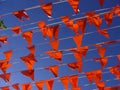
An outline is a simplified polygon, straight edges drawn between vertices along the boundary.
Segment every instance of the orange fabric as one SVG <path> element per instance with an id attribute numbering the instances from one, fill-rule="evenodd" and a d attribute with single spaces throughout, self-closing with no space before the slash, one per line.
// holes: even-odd
<path id="1" fill-rule="evenodd" d="M 32 86 L 28 83 L 26 84 L 22 84 L 22 90 L 31 90 Z"/>
<path id="2" fill-rule="evenodd" d="M 10 90 L 8 86 L 4 86 L 6 87 L 2 87 L 1 90 Z"/>
<path id="3" fill-rule="evenodd" d="M 0 36 L 0 42 L 2 42 L 4 44 L 8 44 L 7 39 L 8 39 L 7 36 Z"/>
<path id="4" fill-rule="evenodd" d="M 53 84 L 54 84 L 54 80 L 52 78 L 51 80 L 47 80 L 46 83 L 46 87 L 47 85 L 48 90 L 52 90 Z"/>
<path id="5" fill-rule="evenodd" d="M 100 70 L 95 70 L 93 71 L 95 76 L 94 79 L 94 80 L 96 83 L 102 80 L 102 71 Z"/>
<path id="6" fill-rule="evenodd" d="M 99 90 L 104 90 L 105 82 L 97 82 L 96 85 L 97 86 Z"/>
<path id="7" fill-rule="evenodd" d="M 73 26 L 71 28 L 75 33 L 77 36 L 79 33 L 79 28 L 78 24 L 73 24 Z"/>
<path id="8" fill-rule="evenodd" d="M 29 70 L 33 69 L 34 64 L 36 61 L 35 56 L 33 54 L 29 54 L 29 55 L 21 57 L 19 58 L 24 61 L 24 62 L 27 66 Z"/>
<path id="9" fill-rule="evenodd" d="M 59 29 L 59 25 L 55 25 L 54 27 L 53 25 L 51 29 L 53 29 L 53 36 L 55 40 L 58 40 Z"/>
<path id="10" fill-rule="evenodd" d="M 11 28 L 14 33 L 15 31 L 15 34 L 19 34 L 21 32 L 20 27 L 21 26 L 16 26 Z"/>
<path id="11" fill-rule="evenodd" d="M 104 14 L 104 18 L 106 22 L 107 25 L 110 26 L 112 22 L 114 14 L 111 10 L 110 12 Z"/>
<path id="12" fill-rule="evenodd" d="M 92 83 L 94 79 L 94 74 L 91 70 L 90 72 L 85 72 L 85 74 L 90 83 Z"/>
<path id="13" fill-rule="evenodd" d="M 120 6 L 118 4 L 117 6 L 113 8 L 114 13 L 119 16 L 120 16 Z"/>
<path id="14" fill-rule="evenodd" d="M 4 72 L 2 73 L 6 73 L 6 71 L 10 66 L 11 68 L 12 64 L 8 64 L 8 62 L 1 62 L 0 65 L 0 69 Z"/>
<path id="15" fill-rule="evenodd" d="M 93 11 L 89 12 L 87 12 L 86 15 L 89 25 L 92 25 L 93 23 L 93 17 L 95 14 L 95 12 Z"/>
<path id="16" fill-rule="evenodd" d="M 53 36 L 53 27 L 51 25 L 49 28 L 48 26 L 47 35 L 50 40 L 52 40 Z"/>
<path id="17" fill-rule="evenodd" d="M 67 25 L 68 22 L 70 18 L 70 16 L 62 16 L 61 19 L 64 24 Z"/>
<path id="18" fill-rule="evenodd" d="M 117 54 L 118 61 L 120 61 L 120 53 L 118 56 Z"/>
<path id="19" fill-rule="evenodd" d="M 86 54 L 88 50 L 89 47 L 88 46 L 84 46 L 82 47 L 81 47 L 77 50 L 84 56 L 86 56 Z"/>
<path id="20" fill-rule="evenodd" d="M 75 88 L 71 88 L 71 90 L 81 90 L 81 87 L 73 87 Z"/>
<path id="21" fill-rule="evenodd" d="M 77 35 L 72 37 L 78 49 L 79 48 L 81 47 L 83 35 L 81 34 L 82 35 Z"/>
<path id="22" fill-rule="evenodd" d="M 41 5 L 41 9 L 49 16 L 47 17 L 51 17 L 52 13 L 52 2 L 49 3 L 45 4 L 43 4 Z"/>
<path id="23" fill-rule="evenodd" d="M 31 46 L 32 41 L 32 37 L 33 33 L 32 31 L 26 31 L 28 32 L 23 32 L 22 35 L 23 38 L 26 39 L 26 40 L 28 44 L 28 46 Z"/>
<path id="24" fill-rule="evenodd" d="M 38 27 L 41 29 L 45 28 L 46 24 L 45 26 L 45 21 L 39 21 L 38 23 Z"/>
<path id="25" fill-rule="evenodd" d="M 78 86 L 78 75 L 74 75 L 70 76 L 70 83 L 72 86 L 72 88 L 74 88 Z"/>
<path id="26" fill-rule="evenodd" d="M 50 41 L 50 44 L 53 49 L 54 50 L 58 50 L 59 42 L 59 40 L 53 40 L 55 41 Z"/>
<path id="27" fill-rule="evenodd" d="M 79 12 L 79 0 L 68 0 L 68 2 L 71 6 L 76 14 Z"/>
<path id="28" fill-rule="evenodd" d="M 85 33 L 86 25 L 86 19 L 78 19 L 80 20 L 76 20 L 76 22 L 78 25 L 83 35 Z"/>
<path id="29" fill-rule="evenodd" d="M 13 15 L 17 17 L 19 20 L 23 22 L 25 20 L 22 20 L 22 17 L 24 17 L 29 20 L 30 19 L 26 11 L 27 10 L 22 10 L 14 12 L 13 11 Z"/>
<path id="30" fill-rule="evenodd" d="M 36 82 L 35 84 L 38 89 L 39 90 L 43 90 L 44 81 L 38 81 L 40 82 Z"/>
<path id="31" fill-rule="evenodd" d="M 41 32 L 44 39 L 46 39 L 48 30 L 48 26 L 45 26 L 45 28 L 43 28 L 39 31 Z"/>
<path id="32" fill-rule="evenodd" d="M 108 61 L 108 57 L 103 57 L 105 58 L 101 58 L 100 62 L 102 66 L 102 68 L 104 68 Z"/>
<path id="33" fill-rule="evenodd" d="M 100 6 L 102 7 L 104 3 L 104 0 L 99 0 Z"/>
<path id="34" fill-rule="evenodd" d="M 107 29 L 102 29 L 104 30 L 98 30 L 98 33 L 102 35 L 107 38 L 110 38 L 109 34 Z"/>
<path id="35" fill-rule="evenodd" d="M 97 49 L 99 54 L 101 58 L 105 56 L 106 48 L 107 47 L 98 47 Z"/>
<path id="36" fill-rule="evenodd" d="M 22 74 L 32 79 L 33 81 L 34 79 L 34 70 L 25 70 L 20 72 L 22 73 Z"/>
<path id="37" fill-rule="evenodd" d="M 0 74 L 0 78 L 2 78 L 5 82 L 9 82 L 10 80 L 11 73 L 7 73 L 3 74 Z"/>
<path id="38" fill-rule="evenodd" d="M 108 45 L 110 44 L 114 44 L 118 41 L 113 40 L 109 41 L 103 43 Z"/>
<path id="39" fill-rule="evenodd" d="M 15 84 L 11 86 L 16 90 L 20 90 L 19 85 L 20 84 Z"/>
<path id="40" fill-rule="evenodd" d="M 68 90 L 69 78 L 69 76 L 62 76 L 64 77 L 60 77 L 60 79 L 65 89 Z"/>
<path id="41" fill-rule="evenodd" d="M 13 52 L 14 51 L 11 50 L 3 52 L 6 58 L 5 57 L 6 61 L 9 61 L 11 58 Z"/>
<path id="42" fill-rule="evenodd" d="M 32 46 L 27 47 L 29 50 L 31 55 L 32 53 L 34 56 L 35 50 L 35 46 L 34 45 Z"/>

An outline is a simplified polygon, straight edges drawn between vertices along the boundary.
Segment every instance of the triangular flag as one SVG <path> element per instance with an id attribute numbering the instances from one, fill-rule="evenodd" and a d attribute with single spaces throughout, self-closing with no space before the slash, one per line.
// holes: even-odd
<path id="1" fill-rule="evenodd" d="M 60 79 L 65 89 L 68 90 L 69 78 L 69 76 L 62 76 L 64 77 L 60 77 Z"/>
<path id="2" fill-rule="evenodd" d="M 10 90 L 9 87 L 10 86 L 4 86 L 6 87 L 1 87 L 1 90 Z"/>
<path id="3" fill-rule="evenodd" d="M 76 20 L 76 22 L 78 25 L 83 35 L 84 35 L 86 27 L 86 19 L 78 19 L 80 20 Z"/>
<path id="4" fill-rule="evenodd" d="M 68 2 L 71 6 L 76 14 L 79 12 L 79 0 L 68 0 Z"/>
<path id="5" fill-rule="evenodd" d="M 101 58 L 104 57 L 106 51 L 106 47 L 98 47 L 97 49 L 99 54 Z"/>
<path id="6" fill-rule="evenodd" d="M 100 61 L 100 62 L 102 66 L 102 68 L 104 68 L 108 61 L 108 57 L 103 57 L 105 58 L 101 58 Z"/>
<path id="7" fill-rule="evenodd" d="M 97 82 L 100 82 L 102 79 L 102 71 L 100 70 L 94 70 L 93 72 L 95 76 L 94 77 L 95 84 Z"/>
<path id="8" fill-rule="evenodd" d="M 52 40 L 54 41 L 50 41 L 50 44 L 53 49 L 54 50 L 58 50 L 59 42 L 59 40 Z"/>
<path id="9" fill-rule="evenodd" d="M 104 0 L 99 0 L 100 6 L 102 7 L 104 3 Z"/>
<path id="10" fill-rule="evenodd" d="M 5 82 L 9 82 L 10 80 L 11 73 L 7 73 L 3 74 L 0 74 L 0 78 L 2 78 Z"/>
<path id="11" fill-rule="evenodd" d="M 80 47 L 78 50 L 78 52 L 82 54 L 82 56 L 86 57 L 86 55 L 88 51 L 89 47 L 87 46 L 82 46 L 84 47 Z"/>
<path id="12" fill-rule="evenodd" d="M 6 73 L 6 71 L 11 65 L 12 67 L 12 64 L 8 64 L 8 62 L 1 62 L 0 65 L 0 69 L 4 72 L 2 73 Z"/>
<path id="13" fill-rule="evenodd" d="M 2 20 L 0 20 L 0 29 L 7 29 L 7 28 Z"/>
<path id="14" fill-rule="evenodd" d="M 120 6 L 118 5 L 116 5 L 113 9 L 114 13 L 119 16 L 120 16 Z"/>
<path id="15" fill-rule="evenodd" d="M 53 29 L 53 36 L 55 40 L 58 40 L 59 29 L 59 25 L 55 25 L 54 27 L 53 25 L 51 29 Z"/>
<path id="16" fill-rule="evenodd" d="M 39 90 L 43 90 L 44 81 L 38 81 L 40 82 L 36 82 L 35 84 L 38 89 Z"/>
<path id="17" fill-rule="evenodd" d="M 4 59 L 7 61 L 9 61 L 11 59 L 12 53 L 14 51 L 10 50 L 8 51 L 3 52 L 6 58 Z"/>
<path id="18" fill-rule="evenodd" d="M 13 16 L 14 14 L 19 20 L 23 22 L 24 20 L 21 18 L 24 17 L 29 20 L 30 20 L 30 19 L 26 11 L 27 10 L 21 10 L 19 11 L 13 12 Z"/>
<path id="19" fill-rule="evenodd" d="M 19 85 L 20 84 L 13 84 L 12 87 L 16 90 L 20 90 Z"/>
<path id="20" fill-rule="evenodd" d="M 7 39 L 8 39 L 7 36 L 0 36 L 0 42 L 2 42 L 4 44 L 8 44 Z"/>
<path id="21" fill-rule="evenodd" d="M 33 45 L 31 46 L 26 47 L 29 49 L 31 55 L 32 53 L 34 56 L 35 50 L 35 46 Z"/>
<path id="22" fill-rule="evenodd" d="M 72 86 L 72 88 L 77 87 L 78 87 L 78 75 L 74 75 L 70 76 L 70 83 Z"/>
<path id="23" fill-rule="evenodd" d="M 46 83 L 46 87 L 47 85 L 48 90 L 52 90 L 53 84 L 54 84 L 54 80 L 52 78 L 51 80 L 47 80 Z"/>
<path id="24" fill-rule="evenodd" d="M 81 87 L 73 87 L 75 88 L 71 88 L 71 90 L 81 90 Z"/>
<path id="25" fill-rule="evenodd" d="M 16 26 L 11 28 L 14 33 L 15 31 L 15 34 L 19 34 L 21 32 L 20 27 L 21 26 Z"/>
<path id="26" fill-rule="evenodd" d="M 45 25 L 45 21 L 39 21 L 38 23 L 38 27 L 41 29 L 45 28 L 46 24 Z"/>
<path id="27" fill-rule="evenodd" d="M 112 22 L 114 14 L 111 10 L 110 12 L 104 14 L 104 18 L 108 26 L 110 26 Z"/>
<path id="28" fill-rule="evenodd" d="M 33 33 L 32 31 L 26 31 L 28 32 L 23 32 L 22 35 L 23 38 L 26 39 L 26 40 L 28 44 L 28 46 L 31 46 L 32 41 L 32 37 Z"/>
<path id="29" fill-rule="evenodd" d="M 96 86 L 97 86 L 99 90 L 104 90 L 105 82 L 96 82 Z"/>
<path id="30" fill-rule="evenodd" d="M 118 61 L 120 61 L 120 54 L 117 55 Z"/>
<path id="31" fill-rule="evenodd" d="M 82 43 L 83 35 L 81 34 L 82 35 L 77 35 L 72 37 L 78 49 L 79 48 L 80 48 Z"/>
<path id="32" fill-rule="evenodd" d="M 95 14 L 95 11 L 90 11 L 92 12 L 87 12 L 86 15 L 89 25 L 92 25 L 93 23 L 93 18 Z"/>
<path id="33" fill-rule="evenodd" d="M 98 30 L 98 33 L 102 35 L 107 38 L 110 38 L 109 34 L 107 29 L 102 29 L 104 30 Z"/>
<path id="34" fill-rule="evenodd" d="M 27 84 L 22 84 L 22 90 L 31 90 L 32 86 L 31 87 L 30 83 L 25 83 Z"/>
<path id="35" fill-rule="evenodd" d="M 61 19 L 64 24 L 67 25 L 69 21 L 70 17 L 71 16 L 62 16 Z"/>
<path id="36" fill-rule="evenodd" d="M 20 72 L 22 73 L 22 74 L 32 79 L 33 81 L 34 79 L 34 70 L 25 70 Z"/>
<path id="37" fill-rule="evenodd" d="M 52 2 L 49 3 L 45 4 L 43 4 L 41 5 L 41 9 L 46 13 L 48 17 L 51 17 L 52 15 Z"/>
<path id="38" fill-rule="evenodd" d="M 94 73 L 91 71 L 87 72 L 85 72 L 85 74 L 90 83 L 92 83 L 94 79 Z"/>

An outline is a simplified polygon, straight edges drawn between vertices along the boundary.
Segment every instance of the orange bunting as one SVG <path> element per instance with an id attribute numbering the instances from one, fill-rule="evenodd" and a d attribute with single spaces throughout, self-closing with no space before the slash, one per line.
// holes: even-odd
<path id="1" fill-rule="evenodd" d="M 65 89 L 68 90 L 69 78 L 69 76 L 62 76 L 64 77 L 60 77 L 60 79 Z"/>
<path id="2" fill-rule="evenodd" d="M 32 41 L 32 37 L 33 33 L 32 31 L 26 31 L 28 32 L 23 32 L 22 35 L 23 38 L 26 39 L 26 40 L 28 44 L 28 46 L 31 46 Z"/>
<path id="3" fill-rule="evenodd" d="M 77 36 L 79 33 L 79 28 L 78 24 L 74 23 L 76 24 L 72 24 L 70 27 L 75 33 Z"/>
<path id="4" fill-rule="evenodd" d="M 4 44 L 8 44 L 7 39 L 8 39 L 7 36 L 0 36 L 0 42 L 2 42 Z"/>
<path id="5" fill-rule="evenodd" d="M 2 73 L 6 73 L 6 71 L 10 66 L 11 68 L 12 64 L 8 64 L 8 62 L 0 62 L 0 69 L 4 72 Z"/>
<path id="6" fill-rule="evenodd" d="M 82 62 L 75 62 L 67 64 L 70 68 L 74 70 L 74 69 L 78 69 L 78 72 L 81 72 L 82 70 Z"/>
<path id="7" fill-rule="evenodd" d="M 22 84 L 22 90 L 31 90 L 32 86 L 31 87 L 30 83 L 25 83 L 27 84 Z"/>
<path id="8" fill-rule="evenodd" d="M 78 19 L 80 20 L 76 20 L 76 22 L 78 25 L 83 35 L 84 35 L 86 27 L 86 19 Z"/>
<path id="9" fill-rule="evenodd" d="M 96 86 L 97 86 L 99 90 L 104 90 L 105 82 L 96 82 Z"/>
<path id="10" fill-rule="evenodd" d="M 83 35 L 81 34 L 82 35 L 77 35 L 72 37 L 78 49 L 81 47 Z"/>
<path id="11" fill-rule="evenodd" d="M 107 25 L 110 26 L 112 22 L 114 14 L 111 10 L 110 12 L 104 14 L 104 18 L 106 22 Z"/>
<path id="12" fill-rule="evenodd" d="M 8 86 L 4 86 L 6 87 L 2 87 L 1 90 L 10 90 Z"/>
<path id="13" fill-rule="evenodd" d="M 11 59 L 12 53 L 14 51 L 10 50 L 8 51 L 3 52 L 6 58 L 4 59 L 7 61 L 9 61 Z"/>
<path id="14" fill-rule="evenodd" d="M 38 27 L 41 29 L 45 28 L 46 24 L 45 25 L 45 21 L 39 21 L 38 23 Z"/>
<path id="15" fill-rule="evenodd" d="M 43 4 L 41 5 L 41 9 L 46 13 L 48 17 L 51 17 L 52 15 L 52 2 L 49 3 L 45 4 Z"/>
<path id="16" fill-rule="evenodd" d="M 54 84 L 54 80 L 52 78 L 51 80 L 47 80 L 46 83 L 46 87 L 47 85 L 48 90 L 52 90 L 53 84 Z"/>
<path id="17" fill-rule="evenodd" d="M 11 28 L 14 33 L 15 31 L 15 34 L 19 34 L 21 32 L 20 28 L 22 28 L 20 26 L 16 26 Z"/>
<path id="18" fill-rule="evenodd" d="M 68 2 L 71 6 L 76 14 L 79 12 L 79 0 L 68 0 Z"/>
<path id="19" fill-rule="evenodd" d="M 105 56 L 106 48 L 107 47 L 98 47 L 97 49 L 100 56 L 102 58 Z"/>
<path id="20" fill-rule="evenodd" d="M 86 15 L 89 25 L 92 25 L 93 23 L 93 18 L 95 14 L 95 12 L 93 11 L 89 12 L 87 12 Z"/>
<path id="21" fill-rule="evenodd" d="M 120 53 L 118 56 L 117 54 L 118 61 L 120 61 Z"/>
<path id="22" fill-rule="evenodd" d="M 40 82 L 36 82 L 35 84 L 38 89 L 39 90 L 43 90 L 44 81 L 38 81 Z"/>
<path id="23" fill-rule="evenodd" d="M 32 53 L 34 56 L 35 50 L 35 46 L 33 46 L 35 45 L 31 46 L 26 47 L 29 49 L 31 55 Z"/>
<path id="24" fill-rule="evenodd" d="M 19 20 L 23 22 L 24 20 L 21 18 L 23 17 L 29 20 L 30 20 L 30 19 L 27 13 L 26 14 L 26 10 L 21 10 L 19 11 L 13 12 L 13 15 L 16 16 Z"/>
<path id="25" fill-rule="evenodd" d="M 53 49 L 54 50 L 58 50 L 59 42 L 59 40 L 53 40 L 55 41 L 50 41 L 50 44 Z"/>
<path id="26" fill-rule="evenodd" d="M 44 68 L 50 70 L 55 77 L 58 77 L 58 67 L 59 69 L 58 65 L 54 65 L 56 66 L 50 66 L 46 68 Z"/>
<path id="27" fill-rule="evenodd" d="M 33 81 L 34 79 L 34 70 L 25 70 L 20 72 L 22 73 L 22 74 L 32 79 Z"/>
<path id="28" fill-rule="evenodd" d="M 71 90 L 81 90 L 81 87 L 73 87 L 75 88 L 71 88 Z"/>
<path id="29" fill-rule="evenodd" d="M 102 29 L 104 30 L 98 30 L 98 33 L 102 35 L 107 38 L 110 38 L 109 34 L 107 29 Z"/>
<path id="30" fill-rule="evenodd" d="M 36 61 L 35 56 L 33 54 L 29 54 L 29 55 L 21 57 L 19 58 L 24 61 L 24 62 L 27 66 L 29 70 L 33 69 L 33 66 Z"/>
<path id="31" fill-rule="evenodd" d="M 59 29 L 59 25 L 54 25 L 56 26 L 52 26 L 53 32 L 53 36 L 56 41 L 58 39 Z"/>
<path id="32" fill-rule="evenodd" d="M 61 19 L 64 24 L 67 25 L 69 21 L 70 17 L 71 16 L 62 16 Z"/>
<path id="33" fill-rule="evenodd" d="M 92 83 L 94 79 L 94 74 L 91 70 L 91 72 L 85 72 L 85 74 L 88 79 L 90 83 Z"/>
<path id="34" fill-rule="evenodd" d="M 20 84 L 15 84 L 11 86 L 16 90 L 20 90 L 19 85 Z"/>
<path id="35" fill-rule="evenodd" d="M 114 13 L 119 16 L 120 16 L 120 6 L 118 4 L 117 6 L 113 8 Z"/>
<path id="36" fill-rule="evenodd" d="M 102 7 L 104 3 L 104 0 L 99 0 L 100 6 Z"/>
<path id="37" fill-rule="evenodd" d="M 88 52 L 88 48 L 90 47 L 87 46 L 83 46 L 78 49 L 78 50 L 82 55 L 83 56 L 85 57 L 87 52 Z"/>
<path id="38" fill-rule="evenodd" d="M 9 82 L 10 80 L 11 73 L 7 73 L 3 74 L 0 74 L 0 78 L 2 78 L 5 82 Z"/>
<path id="39" fill-rule="evenodd" d="M 78 75 L 73 75 L 71 76 L 70 77 L 70 83 L 72 86 L 72 88 L 78 87 Z"/>

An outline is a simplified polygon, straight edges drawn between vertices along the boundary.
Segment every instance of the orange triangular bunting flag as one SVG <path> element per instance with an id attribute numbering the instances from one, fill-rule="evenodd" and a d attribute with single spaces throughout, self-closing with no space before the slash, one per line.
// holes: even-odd
<path id="1" fill-rule="evenodd" d="M 34 79 L 34 70 L 25 70 L 20 72 L 22 73 L 22 74 L 32 79 L 33 81 Z"/>
<path id="2" fill-rule="evenodd" d="M 99 0 L 100 6 L 102 7 L 104 3 L 104 0 Z"/>
<path id="3" fill-rule="evenodd" d="M 89 25 L 92 25 L 93 23 L 93 18 L 95 14 L 95 12 L 93 11 L 89 12 L 87 12 L 86 15 Z"/>
<path id="4" fill-rule="evenodd" d="M 94 74 L 91 70 L 90 72 L 85 72 L 86 76 L 88 79 L 90 83 L 92 83 L 94 79 Z"/>
<path id="5" fill-rule="evenodd" d="M 48 17 L 51 17 L 52 15 L 52 2 L 49 3 L 45 4 L 43 4 L 41 5 L 41 9 L 46 13 Z"/>
<path id="6" fill-rule="evenodd" d="M 27 31 L 29 32 L 24 32 L 22 33 L 22 37 L 25 38 L 28 44 L 28 46 L 31 46 L 32 41 L 32 37 L 33 33 L 32 31 Z"/>
<path id="7" fill-rule="evenodd" d="M 55 41 L 50 41 L 50 44 L 53 49 L 54 50 L 58 50 L 59 42 L 59 40 L 53 40 Z"/>
<path id="8" fill-rule="evenodd" d="M 75 88 L 71 88 L 71 90 L 81 90 L 81 87 L 73 87 Z"/>
<path id="9" fill-rule="evenodd" d="M 4 44 L 8 44 L 7 39 L 8 39 L 7 36 L 0 36 L 0 42 L 2 42 Z"/>
<path id="10" fill-rule="evenodd" d="M 79 48 L 81 47 L 83 35 L 77 35 L 72 37 L 78 49 Z"/>
<path id="11" fill-rule="evenodd" d="M 58 40 L 59 29 L 59 25 L 54 25 L 56 26 L 52 26 L 53 32 L 53 36 L 55 40 Z"/>
<path id="12" fill-rule="evenodd" d="M 4 86 L 6 87 L 1 87 L 1 90 L 10 90 L 8 86 Z"/>
<path id="13" fill-rule="evenodd" d="M 104 68 L 108 61 L 108 57 L 103 57 L 105 58 L 101 58 L 100 61 L 100 62 L 102 66 L 102 68 Z"/>
<path id="14" fill-rule="evenodd" d="M 12 67 L 12 64 L 8 64 L 8 62 L 1 62 L 0 65 L 0 69 L 4 72 L 2 73 L 6 73 L 6 71 L 11 65 Z"/>
<path id="15" fill-rule="evenodd" d="M 99 90 L 104 90 L 105 82 L 96 82 L 96 86 L 97 86 Z"/>
<path id="16" fill-rule="evenodd" d="M 19 85 L 20 84 L 15 84 L 11 86 L 13 87 L 13 88 L 17 90 L 20 90 Z"/>
<path id="17" fill-rule="evenodd" d="M 113 7 L 113 10 L 116 15 L 120 16 L 120 6 L 119 5 L 115 5 L 117 6 Z"/>
<path id="18" fill-rule="evenodd" d="M 118 55 L 117 56 L 117 57 L 120 62 L 120 54 Z"/>
<path id="19" fill-rule="evenodd" d="M 70 16 L 62 16 L 61 19 L 64 24 L 67 25 L 70 18 Z"/>
<path id="20" fill-rule="evenodd" d="M 8 50 L 10 51 L 5 51 L 4 54 L 5 56 L 7 61 L 9 61 L 11 58 L 12 54 L 12 50 Z"/>
<path id="21" fill-rule="evenodd" d="M 68 0 L 68 2 L 71 6 L 76 14 L 79 12 L 79 0 Z"/>
<path id="22" fill-rule="evenodd" d="M 106 47 L 98 47 L 97 49 L 99 54 L 101 58 L 104 57 L 106 51 Z"/>
<path id="23" fill-rule="evenodd" d="M 44 81 L 38 81 L 40 82 L 36 82 L 35 84 L 38 89 L 39 90 L 43 90 Z"/>
<path id="24" fill-rule="evenodd" d="M 68 90 L 69 78 L 69 76 L 62 76 L 64 77 L 60 77 L 60 79 L 65 89 Z"/>
<path id="25" fill-rule="evenodd" d="M 11 73 L 7 73 L 3 74 L 0 74 L 0 78 L 2 78 L 5 82 L 9 82 L 10 80 Z"/>
<path id="26" fill-rule="evenodd" d="M 95 76 L 94 77 L 94 81 L 96 82 L 100 82 L 102 79 L 102 71 L 100 70 L 94 70 L 93 72 Z"/>
<path id="27" fill-rule="evenodd" d="M 54 84 L 54 80 L 52 78 L 51 80 L 47 80 L 46 83 L 46 87 L 47 85 L 48 90 L 52 90 L 53 84 Z"/>
<path id="28" fill-rule="evenodd" d="M 15 31 L 15 34 L 19 34 L 21 32 L 20 27 L 21 26 L 16 26 L 11 28 L 14 33 Z"/>
<path id="29" fill-rule="evenodd" d="M 34 56 L 35 50 L 35 46 L 34 45 L 32 46 L 27 47 L 29 50 L 31 55 L 32 53 Z"/>
<path id="30" fill-rule="evenodd" d="M 109 38 L 110 37 L 107 29 L 102 29 L 104 30 L 98 30 L 98 33 L 102 35 L 107 38 Z"/>
<path id="31" fill-rule="evenodd" d="M 32 86 L 28 83 L 26 84 L 22 84 L 22 90 L 31 90 Z"/>
<path id="32" fill-rule="evenodd" d="M 39 21 L 38 23 L 38 27 L 41 29 L 45 28 L 46 24 L 45 25 L 45 21 Z"/>
<path id="33" fill-rule="evenodd" d="M 78 85 L 78 75 L 74 75 L 70 76 L 70 82 L 72 86 L 72 88 L 79 86 Z"/>

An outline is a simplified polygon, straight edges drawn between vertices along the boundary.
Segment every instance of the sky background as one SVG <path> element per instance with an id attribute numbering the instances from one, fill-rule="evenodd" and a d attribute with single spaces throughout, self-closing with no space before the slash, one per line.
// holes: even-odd
<path id="1" fill-rule="evenodd" d="M 60 19 L 61 16 L 70 15 L 72 20 L 74 18 L 79 18 L 85 16 L 85 12 L 87 12 L 95 10 L 99 10 L 108 8 L 112 8 L 112 7 L 120 4 L 120 0 L 104 0 L 104 4 L 103 7 L 100 7 L 99 2 L 99 0 L 80 0 L 80 2 L 79 7 L 80 11 L 76 16 L 73 10 L 66 0 L 44 0 L 44 3 L 53 2 L 55 3 L 54 5 L 53 3 L 53 8 L 52 19 L 48 18 L 46 14 L 39 7 L 34 9 L 27 10 L 27 12 L 30 18 L 30 20 L 23 19 L 26 21 L 24 22 L 20 22 L 12 13 L 12 12 L 24 9 L 33 7 L 41 5 L 40 4 L 40 0 L 0 0 L 0 15 L 2 16 L 1 20 L 3 20 L 5 24 L 8 28 L 7 30 L 0 30 L 0 36 L 7 35 L 9 44 L 5 45 L 2 44 L 2 46 L 0 49 L 0 60 L 3 60 L 5 57 L 3 53 L 4 51 L 13 50 L 12 59 L 11 57 L 10 63 L 14 63 L 13 64 L 7 71 L 12 73 L 11 76 L 10 80 L 13 84 L 17 83 L 21 84 L 29 82 L 34 82 L 29 78 L 25 76 L 20 73 L 21 70 L 26 70 L 27 68 L 23 61 L 19 58 L 22 56 L 29 55 L 29 50 L 25 47 L 27 47 L 27 43 L 25 39 L 20 35 L 22 34 L 17 35 L 10 29 L 11 27 L 20 25 L 23 32 L 26 31 L 34 30 L 32 41 L 32 44 L 36 46 L 35 54 L 37 62 L 36 62 L 34 66 L 35 72 L 35 81 L 46 80 L 54 77 L 52 73 L 50 71 L 42 69 L 40 70 L 35 70 L 38 68 L 43 68 L 48 66 L 57 65 L 61 64 L 57 61 L 51 58 L 44 58 L 49 56 L 42 54 L 48 50 L 52 49 L 50 45 L 49 44 L 49 39 L 45 40 L 44 39 L 39 31 L 39 29 L 37 23 L 38 21 L 45 20 L 46 24 L 51 24 L 53 25 L 60 24 L 59 34 L 58 38 L 60 39 L 59 50 L 67 49 L 69 48 L 76 47 L 75 43 L 74 42 L 71 37 L 75 35 L 75 33 L 70 29 L 63 24 Z M 71 70 L 67 65 L 63 65 L 59 67 L 59 72 L 58 77 L 69 75 L 78 74 L 79 76 L 84 78 L 79 78 L 79 86 L 81 86 L 82 90 L 91 90 L 96 89 L 96 88 L 95 84 L 90 84 L 86 77 L 82 77 L 85 76 L 84 72 L 85 72 L 102 68 L 99 62 L 95 62 L 91 59 L 94 58 L 99 57 L 99 55 L 95 47 L 91 45 L 98 43 L 107 41 L 120 39 L 120 16 L 119 18 L 116 14 L 115 16 L 112 23 L 110 27 L 107 26 L 104 19 L 103 20 L 101 27 L 101 29 L 108 28 L 112 28 L 116 26 L 119 26 L 118 28 L 108 30 L 110 37 L 109 39 L 108 39 L 96 32 L 96 29 L 94 25 L 90 26 L 87 22 L 86 29 L 86 33 L 84 37 L 83 38 L 82 46 L 88 45 L 89 47 L 90 45 L 89 50 L 86 56 L 86 58 L 83 58 L 83 61 L 82 74 L 78 73 L 78 71 L 76 70 Z M 108 73 L 104 73 L 104 72 L 108 71 L 107 67 L 116 66 L 114 65 L 120 64 L 120 62 L 118 62 L 117 57 L 110 57 L 107 64 L 105 67 L 106 68 L 102 70 L 103 72 L 103 81 L 109 80 L 111 80 L 106 82 L 105 86 L 113 86 L 120 85 L 120 80 L 114 80 L 116 75 L 112 75 L 109 71 Z M 107 46 L 107 50 L 105 54 L 105 56 L 110 56 L 120 54 L 120 42 L 115 44 Z M 73 55 L 74 54 L 69 54 L 67 55 L 63 55 L 62 63 L 64 64 L 76 61 Z M 53 90 L 64 90 L 64 88 L 62 84 L 59 80 L 60 79 L 55 79 L 55 82 L 53 86 Z M 0 87 L 7 86 L 11 86 L 2 79 L 0 77 Z M 36 86 L 32 83 L 32 90 L 37 90 Z M 108 10 L 104 10 L 96 12 L 96 13 L 100 13 L 108 11 L 109 9 Z M 63 54 L 71 53 L 70 51 L 64 51 Z M 45 84 L 43 90 L 47 90 Z M 62 2 L 60 1 L 65 1 L 57 4 L 55 2 Z M 15 90 L 11 87 L 10 87 L 10 90 Z M 0 71 L 1 75 L 3 71 Z M 95 49 L 91 51 L 90 52 L 91 49 Z M 90 33 L 90 32 L 94 32 L 95 33 Z M 85 61 L 85 60 L 89 60 L 90 61 Z M 71 87 L 69 84 L 69 88 Z"/>

